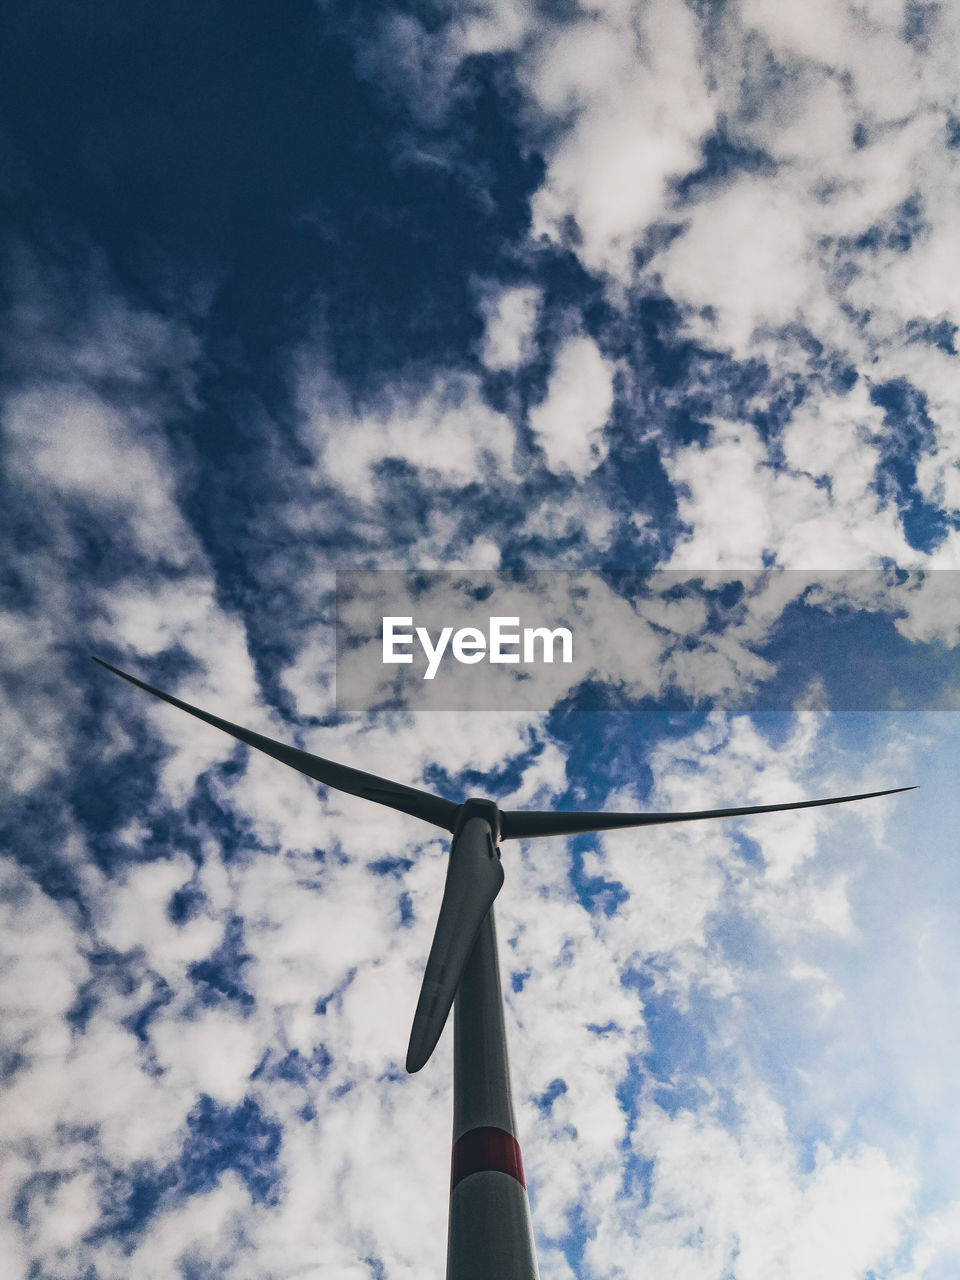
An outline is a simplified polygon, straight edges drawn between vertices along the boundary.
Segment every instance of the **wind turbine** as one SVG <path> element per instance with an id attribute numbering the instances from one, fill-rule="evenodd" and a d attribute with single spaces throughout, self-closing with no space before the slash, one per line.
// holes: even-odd
<path id="1" fill-rule="evenodd" d="M 453 834 L 439 914 L 415 1013 L 405 1062 L 407 1072 L 418 1072 L 430 1058 L 454 1004 L 454 1116 L 446 1280 L 537 1280 L 538 1273 L 529 1208 L 511 1095 L 493 908 L 504 879 L 499 850 L 502 840 L 573 834 L 819 807 L 899 793 L 916 788 L 901 787 L 848 796 L 777 804 L 673 813 L 501 811 L 492 799 L 471 798 L 459 803 L 292 748 L 187 704 L 95 657 L 100 666 L 134 685 L 288 765 L 325 786 L 416 816 Z"/>

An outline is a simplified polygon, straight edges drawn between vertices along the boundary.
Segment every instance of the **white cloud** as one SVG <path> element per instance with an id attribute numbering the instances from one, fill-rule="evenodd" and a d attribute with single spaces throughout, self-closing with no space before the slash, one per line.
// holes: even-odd
<path id="1" fill-rule="evenodd" d="M 264 718 L 243 622 L 220 607 L 209 575 L 205 574 L 118 585 L 97 593 L 98 617 L 90 630 L 100 644 L 151 656 L 177 646 L 204 665 L 202 671 L 164 691 L 233 722 L 254 728 L 254 721 Z M 199 771 L 226 757 L 236 746 L 228 736 L 160 703 L 148 695 L 125 687 L 121 696 L 132 714 L 146 715 L 154 731 L 173 751 L 163 766 L 162 783 L 170 798 L 181 803 L 191 790 Z M 118 665 L 139 677 L 135 660 L 123 658 Z M 98 672 L 96 678 L 116 682 L 115 676 Z M 269 726 L 262 730 L 275 737 Z"/>
<path id="2" fill-rule="evenodd" d="M 680 1109 L 673 1117 L 650 1103 L 637 1123 L 633 1141 L 638 1157 L 654 1161 L 649 1202 L 631 1222 L 616 1203 L 610 1205 L 595 1239 L 588 1244 L 588 1265 L 599 1273 L 645 1279 L 667 1273 L 685 1279 L 734 1269 L 745 1280 L 774 1276 L 792 1280 L 858 1280 L 867 1270 L 881 1266 L 897 1243 L 910 1207 L 912 1180 L 875 1149 L 863 1148 L 840 1158 L 821 1148 L 810 1173 L 800 1172 L 778 1107 L 757 1088 L 735 1099 L 741 1118 L 733 1131 L 709 1114 Z"/>
<path id="3" fill-rule="evenodd" d="M 461 488 L 480 480 L 490 483 L 493 478 L 514 479 L 513 461 L 514 433 L 510 420 L 484 403 L 476 378 L 471 375 L 438 376 L 429 390 L 385 394 L 381 402 L 354 410 L 334 383 L 324 375 L 307 374 L 300 391 L 304 415 L 303 436 L 316 454 L 315 481 L 320 485 L 333 484 L 347 494 L 369 505 L 378 501 L 377 468 L 386 461 L 402 462 L 415 470 L 423 483 Z"/>
<path id="4" fill-rule="evenodd" d="M 135 864 L 126 871 L 121 880 L 112 882 L 98 904 L 100 936 L 111 946 L 122 952 L 142 949 L 147 965 L 175 986 L 184 982 L 187 966 L 214 951 L 223 933 L 222 923 L 202 912 L 179 926 L 168 917 L 168 907 L 173 894 L 192 879 L 195 867 L 183 856 L 174 860 Z"/>
<path id="5" fill-rule="evenodd" d="M 884 504 L 871 486 L 873 465 L 880 459 L 867 431 L 879 415 L 856 388 L 840 401 L 828 399 L 794 419 L 785 432 L 784 449 L 790 469 L 779 469 L 759 434 L 750 425 L 716 421 L 709 441 L 681 448 L 663 461 L 674 484 L 678 486 L 680 516 L 691 530 L 674 548 L 670 568 L 759 568 L 763 554 L 774 557 L 778 567 L 801 569 L 854 569 L 878 566 L 885 558 L 906 566 L 922 558 L 905 540 L 896 507 Z"/>
<path id="6" fill-rule="evenodd" d="M 954 1201 L 938 1212 L 931 1214 L 924 1224 L 918 1240 L 913 1247 L 909 1261 L 904 1269 L 898 1267 L 890 1272 L 894 1280 L 946 1280 L 952 1273 L 960 1256 L 960 1202 Z"/>
<path id="7" fill-rule="evenodd" d="M 19 375 L 0 409 L 7 438 L 6 457 L 9 483 L 15 488 L 25 532 L 8 557 L 9 570 L 25 585 L 23 602 L 0 616 L 4 671 L 17 695 L 0 694 L 7 729 L 2 747 L 4 784 L 23 795 L 68 763 L 64 750 L 84 696 L 68 666 L 72 646 L 85 628 L 90 595 L 83 587 L 90 575 L 89 544 L 100 545 L 98 574 L 114 559 L 127 562 L 131 550 L 160 571 L 204 567 L 205 559 L 177 501 L 177 478 L 160 426 L 173 406 L 192 402 L 191 364 L 197 353 L 191 334 L 157 316 L 127 307 L 104 287 L 81 328 L 48 279 L 31 278 L 19 286 L 34 288 L 34 295 L 15 297 L 4 347 Z"/>
<path id="8" fill-rule="evenodd" d="M 668 182 L 696 165 L 700 141 L 713 124 L 715 111 L 701 61 L 698 34 L 693 16 L 683 7 L 658 3 L 641 7 L 611 6 L 591 17 L 554 30 L 536 45 L 523 71 L 530 96 L 545 121 L 564 124 L 549 149 L 546 179 L 532 200 L 533 232 L 566 243 L 566 219 L 572 219 L 578 231 L 577 252 L 587 267 L 628 281 L 632 274 L 632 252 L 647 227 L 666 210 Z"/>
<path id="9" fill-rule="evenodd" d="M 23 243 L 11 242 L 5 263 L 11 288 L 6 323 L 0 340 L 11 364 L 37 384 L 73 389 L 107 384 L 120 391 L 122 399 L 148 398 L 154 403 L 168 406 L 172 396 L 195 405 L 195 364 L 201 351 L 198 339 L 185 323 L 142 307 L 122 295 L 99 254 L 71 255 L 71 274 L 65 273 L 49 258 L 44 260 Z"/>
<path id="10" fill-rule="evenodd" d="M 557 353 L 544 400 L 530 411 L 530 424 L 538 443 L 544 452 L 548 468 L 557 473 L 571 473 L 581 480 L 597 467 L 606 455 L 608 446 L 603 434 L 613 406 L 614 392 L 614 365 L 601 352 L 594 340 L 584 334 L 566 338 Z"/>
<path id="11" fill-rule="evenodd" d="M 0 740 L 0 775 L 4 789 L 8 788 L 16 795 L 24 795 L 41 785 L 51 773 L 63 769 L 66 763 L 61 745 L 69 735 L 68 726 L 77 709 L 78 699 L 64 688 L 59 678 L 61 670 L 60 636 L 55 618 L 61 608 L 60 617 L 69 616 L 70 600 L 62 584 L 37 557 L 24 567 L 37 570 L 34 580 L 43 592 L 47 609 L 43 612 L 0 612 L 0 651 L 5 672 L 18 689 L 16 697 L 6 689 L 0 689 L 0 710 L 6 729 Z"/>
<path id="12" fill-rule="evenodd" d="M 618 531 L 617 517 L 604 500 L 602 495 L 594 496 L 591 492 L 589 475 L 582 483 L 549 501 L 534 504 L 526 515 L 522 533 L 543 549 L 528 554 L 528 563 L 532 569 L 578 569 L 583 567 L 585 558 L 584 539 L 589 547 L 588 556 L 606 552 Z"/>
<path id="13" fill-rule="evenodd" d="M 249 1090 L 249 1079 L 268 1045 L 265 1031 L 256 1019 L 242 1017 L 222 1009 L 201 1010 L 188 1018 L 176 1013 L 159 1015 L 151 1027 L 150 1037 L 158 1062 L 165 1072 L 167 1086 L 188 1096 L 207 1095 L 223 1105 L 237 1106 Z"/>
<path id="14" fill-rule="evenodd" d="M 74 1172 L 34 1199 L 31 1204 L 25 1234 L 38 1255 L 51 1270 L 60 1270 L 61 1274 L 83 1266 L 83 1251 L 80 1240 L 97 1225 L 100 1216 L 98 1191 L 92 1170 Z"/>
<path id="15" fill-rule="evenodd" d="M 817 297 L 818 273 L 816 262 L 811 263 L 805 227 L 797 221 L 798 208 L 789 194 L 763 181 L 747 177 L 693 211 L 685 231 L 656 262 L 665 290 L 677 300 L 691 307 L 711 307 L 720 314 L 715 333 L 739 355 L 748 353 L 754 329 L 763 324 L 780 326 L 798 320 Z"/>
<path id="16" fill-rule="evenodd" d="M 955 591 L 956 575 L 954 570 L 928 572 L 917 580 L 908 581 L 899 587 L 891 585 L 889 589 L 891 605 L 903 607 L 905 615 L 897 618 L 896 624 L 898 631 L 909 639 L 924 641 L 939 640 L 950 648 L 955 648 L 960 642 L 960 595 Z"/>
<path id="17" fill-rule="evenodd" d="M 97 1266 L 109 1280 L 161 1280 L 172 1275 L 186 1262 L 195 1266 L 215 1268 L 221 1274 L 239 1278 L 251 1264 L 248 1242 L 251 1218 L 255 1223 L 257 1215 L 247 1192 L 235 1175 L 228 1173 L 221 1177 L 217 1186 L 160 1212 L 141 1241 L 128 1253 L 109 1246 L 98 1253 Z"/>
<path id="18" fill-rule="evenodd" d="M 3 963 L 0 973 L 0 1002 L 6 1051 L 42 1061 L 66 1052 L 71 1036 L 61 1020 L 76 998 L 77 988 L 89 972 L 66 912 L 36 886 L 26 874 L 9 859 L 0 862 L 3 928 L 0 933 L 4 946 Z"/>
<path id="19" fill-rule="evenodd" d="M 453 27 L 455 48 L 460 56 L 478 53 L 496 53 L 521 47 L 529 36 L 543 21 L 526 0 L 486 0 L 472 8 L 469 14 L 458 15 Z"/>
<path id="20" fill-rule="evenodd" d="M 119 410 L 79 385 L 20 393 L 7 401 L 4 413 L 5 427 L 13 444 L 11 462 L 14 474 L 38 502 L 49 504 L 52 496 L 65 499 L 80 498 L 91 507 L 122 517 L 123 536 L 131 536 L 142 552 L 183 568 L 196 554 L 195 542 L 176 504 L 173 475 L 162 444 L 136 409 Z"/>
<path id="21" fill-rule="evenodd" d="M 535 286 L 525 285 L 504 288 L 483 298 L 482 307 L 486 322 L 481 358 L 488 369 L 498 371 L 515 369 L 530 359 L 533 353 L 535 328 L 542 299 L 541 290 Z"/>
<path id="22" fill-rule="evenodd" d="M 855 52 L 854 47 L 857 38 L 869 39 L 873 22 L 862 16 L 858 23 L 848 7 L 843 5 L 831 5 L 824 0 L 817 0 L 803 12 L 787 11 L 768 0 L 745 0 L 739 7 L 744 22 L 762 34 L 771 46 L 782 53 L 832 66 L 846 64 Z M 888 14 L 902 21 L 902 5 L 895 0 L 893 4 L 887 4 Z M 880 6 L 874 5 L 870 17 L 875 22 L 880 15 L 877 11 Z"/>

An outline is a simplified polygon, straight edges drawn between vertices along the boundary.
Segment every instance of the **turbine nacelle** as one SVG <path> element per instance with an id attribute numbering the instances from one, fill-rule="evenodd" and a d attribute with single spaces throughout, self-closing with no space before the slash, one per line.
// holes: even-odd
<path id="1" fill-rule="evenodd" d="M 453 834 L 455 838 L 471 818 L 479 818 L 487 823 L 490 829 L 494 846 L 498 848 L 502 838 L 501 829 L 501 813 L 496 803 L 490 799 L 479 797 L 470 797 L 458 808 L 453 828 Z"/>

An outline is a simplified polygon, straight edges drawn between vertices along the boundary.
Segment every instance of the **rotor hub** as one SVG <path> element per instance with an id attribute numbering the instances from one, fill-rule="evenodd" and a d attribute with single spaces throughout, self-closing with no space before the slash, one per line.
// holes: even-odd
<path id="1" fill-rule="evenodd" d="M 453 833 L 455 837 L 469 819 L 479 818 L 487 823 L 491 830 L 495 847 L 499 845 L 501 837 L 501 827 L 500 810 L 494 801 L 485 798 L 470 797 L 458 808 Z"/>

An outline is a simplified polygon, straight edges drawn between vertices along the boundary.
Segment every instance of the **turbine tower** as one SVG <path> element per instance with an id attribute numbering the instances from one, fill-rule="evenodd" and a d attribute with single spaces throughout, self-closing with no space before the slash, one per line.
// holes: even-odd
<path id="1" fill-rule="evenodd" d="M 827 799 L 676 813 L 638 813 L 501 811 L 494 801 L 475 797 L 459 803 L 292 748 L 194 707 L 94 657 L 100 666 L 134 685 L 331 788 L 375 802 L 416 817 L 452 833 L 450 855 L 437 923 L 425 970 L 406 1055 L 406 1071 L 417 1072 L 428 1062 L 454 1005 L 454 1116 L 446 1280 L 537 1280 L 538 1273 L 528 1201 L 514 1115 L 508 1065 L 493 905 L 505 879 L 499 849 L 503 840 L 565 835 L 818 807 L 899 793 L 916 788 L 902 787 Z"/>

